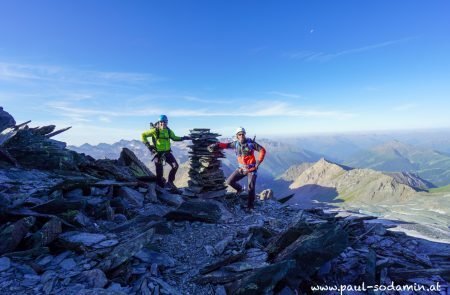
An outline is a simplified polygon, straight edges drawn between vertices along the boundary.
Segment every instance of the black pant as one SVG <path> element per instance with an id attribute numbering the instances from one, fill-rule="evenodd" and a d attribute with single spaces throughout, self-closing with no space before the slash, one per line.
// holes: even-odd
<path id="1" fill-rule="evenodd" d="M 255 194 L 256 180 L 257 176 L 256 171 L 247 173 L 247 174 L 243 173 L 241 169 L 237 169 L 230 175 L 226 181 L 226 183 L 235 189 L 235 190 L 240 191 L 242 190 L 242 186 L 237 182 L 239 181 L 246 176 L 248 176 L 248 194 L 247 207 L 250 208 L 254 208 Z"/>
<path id="2" fill-rule="evenodd" d="M 174 183 L 172 182 L 175 180 L 175 176 L 179 166 L 175 158 L 171 152 L 170 151 L 168 152 L 158 152 L 157 156 L 154 159 L 156 170 L 157 183 L 160 187 L 164 187 L 163 171 L 163 167 L 164 161 L 171 166 L 171 170 L 170 170 L 168 178 L 168 182 Z"/>

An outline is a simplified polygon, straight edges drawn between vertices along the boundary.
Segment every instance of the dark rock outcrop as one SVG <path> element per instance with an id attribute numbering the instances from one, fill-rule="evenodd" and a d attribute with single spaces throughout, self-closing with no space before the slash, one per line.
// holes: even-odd
<path id="1" fill-rule="evenodd" d="M 165 215 L 166 218 L 170 220 L 185 221 L 199 221 L 211 223 L 217 223 L 221 218 L 221 211 L 218 205 L 212 202 L 204 200 L 189 200 L 182 203 L 177 209 L 170 212 Z"/>
<path id="2" fill-rule="evenodd" d="M 13 127 L 16 125 L 16 121 L 14 119 L 8 112 L 4 111 L 3 107 L 0 106 L 0 133 L 6 129 L 9 128 Z"/>

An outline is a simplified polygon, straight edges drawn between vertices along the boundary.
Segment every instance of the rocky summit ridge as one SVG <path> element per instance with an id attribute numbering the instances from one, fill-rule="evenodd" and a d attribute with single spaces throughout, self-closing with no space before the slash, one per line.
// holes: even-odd
<path id="1" fill-rule="evenodd" d="M 380 202 L 384 201 L 395 202 L 407 200 L 417 192 L 414 188 L 399 181 L 399 179 L 393 176 L 369 169 L 355 169 L 334 163 L 323 158 L 302 172 L 290 185 L 290 189 L 297 190 L 297 198 L 301 199 L 302 195 L 301 188 L 307 186 L 312 187 L 320 192 L 324 188 L 333 188 L 336 192 L 336 197 L 344 201 L 357 203 L 372 202 Z"/>
<path id="2" fill-rule="evenodd" d="M 0 109 L 0 201 L 0 291 L 4 294 L 312 294 L 311 287 L 316 285 L 365 284 L 399 285 L 418 284 L 429 286 L 438 284 L 444 290 L 448 290 L 449 272 L 449 245 L 413 238 L 401 233 L 389 230 L 389 225 L 373 217 L 352 214 L 345 216 L 315 208 L 301 210 L 270 198 L 270 194 L 261 192 L 254 212 L 248 215 L 242 208 L 246 197 L 228 193 L 209 200 L 155 190 L 155 176 L 129 149 L 123 149 L 118 160 L 96 160 L 88 156 L 67 150 L 64 143 L 51 139 L 54 127 L 48 126 L 33 128 L 26 124 L 17 125 L 11 115 Z M 352 171 L 333 166 L 332 173 L 324 172 L 320 181 L 307 172 L 304 179 L 314 183 L 325 184 Z M 321 173 L 325 165 L 334 165 L 323 161 L 312 169 Z"/>

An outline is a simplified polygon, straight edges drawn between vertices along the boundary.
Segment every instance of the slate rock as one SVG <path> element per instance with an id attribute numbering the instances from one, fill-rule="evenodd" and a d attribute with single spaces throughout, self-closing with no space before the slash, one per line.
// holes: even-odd
<path id="1" fill-rule="evenodd" d="M 157 222 L 153 227 L 155 231 L 155 234 L 162 235 L 168 235 L 173 234 L 173 231 L 170 223 L 168 222 Z"/>
<path id="2" fill-rule="evenodd" d="M 50 279 L 44 283 L 43 282 L 42 290 L 44 293 L 45 294 L 51 294 L 54 288 L 55 284 L 57 280 L 56 278 L 51 278 L 53 279 Z"/>
<path id="3" fill-rule="evenodd" d="M 122 264 L 127 261 L 142 249 L 146 245 L 150 242 L 152 238 L 154 233 L 154 229 L 150 229 L 145 232 L 133 238 L 126 242 L 120 244 L 116 246 L 111 253 L 107 256 L 99 263 L 98 268 L 105 272 L 107 272 L 116 268 Z"/>
<path id="4" fill-rule="evenodd" d="M 222 258 L 214 262 L 209 263 L 201 268 L 199 271 L 199 274 L 203 275 L 216 270 L 224 266 L 237 261 L 241 260 L 245 255 L 245 254 L 241 252 L 237 252 L 239 253 L 229 255 Z"/>
<path id="5" fill-rule="evenodd" d="M 88 226 L 92 224 L 92 222 L 89 217 L 88 217 L 82 212 L 78 212 L 75 216 L 73 220 L 76 225 L 84 227 Z"/>
<path id="6" fill-rule="evenodd" d="M 23 167 L 47 170 L 55 169 L 77 171 L 79 165 L 85 164 L 90 161 L 88 157 L 70 150 L 66 149 L 66 144 L 49 138 L 47 134 L 42 134 L 42 128 L 46 128 L 47 126 L 40 128 L 29 128 L 28 126 L 24 126 L 18 129 L 13 136 L 6 141 L 3 145 L 9 152 L 10 155 Z"/>
<path id="7" fill-rule="evenodd" d="M 143 194 L 135 190 L 128 187 L 121 187 L 119 190 L 118 196 L 122 198 L 129 206 L 136 208 L 140 208 L 143 206 L 144 198 Z"/>
<path id="8" fill-rule="evenodd" d="M 154 183 L 150 183 L 149 182 L 147 191 L 145 195 L 145 199 L 149 201 L 150 202 L 157 202 L 158 198 L 157 197 L 156 188 L 156 184 Z"/>
<path id="9" fill-rule="evenodd" d="M 205 245 L 204 247 L 208 256 L 212 256 L 216 255 L 216 253 L 214 247 L 210 245 Z"/>
<path id="10" fill-rule="evenodd" d="M 44 266 L 50 263 L 54 258 L 52 255 L 46 255 L 37 262 L 39 266 Z"/>
<path id="11" fill-rule="evenodd" d="M 119 165 L 127 166 L 131 172 L 136 178 L 143 177 L 155 177 L 155 176 L 148 168 L 145 164 L 140 161 L 132 151 L 127 148 L 123 148 L 119 157 L 118 162 Z"/>
<path id="12" fill-rule="evenodd" d="M 76 246 L 81 245 L 90 247 L 108 238 L 105 235 L 101 234 L 84 232 L 72 231 L 61 234 L 59 237 L 60 240 L 67 244 L 70 244 L 76 247 Z"/>
<path id="13" fill-rule="evenodd" d="M 14 251 L 19 244 L 34 224 L 37 218 L 30 216 L 19 220 L 3 228 L 0 232 L 0 241 L 2 241 L 0 244 L 0 254 L 2 254 Z"/>
<path id="14" fill-rule="evenodd" d="M 30 287 L 36 285 L 40 282 L 41 277 L 39 275 L 25 274 L 21 283 L 22 286 Z"/>
<path id="15" fill-rule="evenodd" d="M 62 232 L 62 223 L 60 219 L 56 217 L 51 219 L 43 225 L 41 229 L 32 235 L 33 245 L 33 247 L 41 247 L 49 245 L 51 243 L 58 238 L 59 234 L 63 233 Z"/>
<path id="16" fill-rule="evenodd" d="M 269 265 L 268 263 L 264 262 L 244 261 L 239 261 L 241 262 L 236 262 L 226 266 L 223 268 L 226 270 L 234 272 L 243 272 L 263 267 Z"/>
<path id="17" fill-rule="evenodd" d="M 371 224 L 369 225 L 371 232 L 372 233 L 379 236 L 384 236 L 387 232 L 387 231 L 386 227 L 379 223 L 378 223 L 371 225 Z"/>
<path id="18" fill-rule="evenodd" d="M 107 285 L 108 281 L 108 280 L 104 272 L 99 269 L 93 269 L 91 270 L 83 271 L 80 275 L 79 281 L 84 282 L 87 286 L 89 288 L 103 288 Z"/>
<path id="19" fill-rule="evenodd" d="M 264 267 L 258 269 L 254 271 L 250 274 L 240 280 L 232 293 L 233 294 L 270 294 L 278 283 L 285 278 L 292 269 L 294 269 L 296 264 L 294 260 L 286 260 Z"/>
<path id="20" fill-rule="evenodd" d="M 166 268 L 174 267 L 176 263 L 176 260 L 164 253 L 161 253 L 147 249 L 148 248 L 143 248 L 133 256 L 137 258 L 144 262 L 151 264 L 155 263 Z"/>
<path id="21" fill-rule="evenodd" d="M 106 248 L 116 246 L 119 242 L 118 240 L 112 239 L 108 239 L 110 240 L 105 240 L 98 243 L 94 245 L 93 244 L 93 248 L 98 249 Z"/>
<path id="22" fill-rule="evenodd" d="M 11 265 L 11 262 L 9 258 L 7 257 L 3 257 L 1 258 L 0 259 L 0 272 L 5 271 L 9 269 Z"/>
<path id="23" fill-rule="evenodd" d="M 13 117 L 8 112 L 4 111 L 3 107 L 0 107 L 0 133 L 4 130 L 8 128 L 14 127 L 16 124 L 16 122 Z"/>
<path id="24" fill-rule="evenodd" d="M 163 290 L 160 292 L 162 293 L 174 295 L 181 295 L 181 293 L 174 287 L 169 284 L 163 280 L 159 278 L 154 277 L 150 277 L 149 280 L 150 280 L 154 283 L 158 284 Z"/>
<path id="25" fill-rule="evenodd" d="M 179 206 L 184 202 L 183 198 L 179 195 L 175 194 L 171 194 L 165 191 L 163 191 L 157 195 L 158 200 L 159 200 L 163 203 L 167 204 L 170 206 L 175 206 L 175 207 Z"/>
<path id="26" fill-rule="evenodd" d="M 245 255 L 245 257 L 243 261 L 251 263 L 257 263 L 261 264 L 267 261 L 268 257 L 268 254 L 260 249 L 258 248 L 251 248 L 253 249 L 248 249 Z"/>
<path id="27" fill-rule="evenodd" d="M 70 251 L 64 251 L 58 255 L 51 261 L 51 265 L 54 266 L 58 265 L 65 259 L 70 255 L 73 253 Z"/>
<path id="28" fill-rule="evenodd" d="M 216 255 L 221 255 L 224 251 L 228 244 L 232 242 L 234 238 L 235 237 L 231 235 L 229 236 L 228 236 L 224 239 L 220 241 L 216 244 L 214 246 L 214 251 Z"/>
<path id="29" fill-rule="evenodd" d="M 56 272 L 52 270 L 48 270 L 44 272 L 41 276 L 41 283 L 45 283 L 50 280 L 56 278 L 57 276 Z"/>
<path id="30" fill-rule="evenodd" d="M 83 189 L 79 188 L 72 190 L 68 192 L 64 193 L 64 197 L 69 199 L 74 198 L 72 199 L 77 199 L 83 196 Z"/>
<path id="31" fill-rule="evenodd" d="M 210 223 L 218 223 L 221 219 L 221 211 L 218 205 L 214 203 L 210 202 L 206 200 L 188 200 L 181 204 L 177 209 L 170 212 L 165 215 L 166 218 L 170 220 L 183 221 L 198 221 Z"/>
<path id="32" fill-rule="evenodd" d="M 77 265 L 74 259 L 72 258 L 67 258 L 69 259 L 65 259 L 60 263 L 60 267 L 66 270 L 71 270 Z"/>
<path id="33" fill-rule="evenodd" d="M 301 236 L 295 241 L 281 252 L 278 255 L 274 260 L 274 262 L 279 262 L 287 260 L 294 260 L 297 264 L 290 273 L 291 278 L 297 278 L 302 279 L 309 276 L 316 271 L 326 262 L 337 256 L 347 248 L 348 244 L 348 234 L 336 224 L 332 223 L 319 225 L 315 231 L 308 235 Z"/>
<path id="34" fill-rule="evenodd" d="M 281 233 L 274 237 L 271 241 L 266 247 L 266 251 L 268 252 L 269 256 L 273 257 L 284 249 L 292 243 L 301 236 L 309 234 L 314 230 L 308 223 L 301 219 L 294 223 Z"/>
<path id="35" fill-rule="evenodd" d="M 246 275 L 248 273 L 239 273 L 231 272 L 221 269 L 220 269 L 208 273 L 204 275 L 196 277 L 193 281 L 201 285 L 211 284 L 215 285 L 220 284 L 224 284 L 237 281 Z"/>
<path id="36" fill-rule="evenodd" d="M 219 285 L 215 288 L 214 293 L 214 295 L 227 295 L 225 287 L 221 285 Z"/>
<path id="37" fill-rule="evenodd" d="M 32 210 L 40 213 L 49 214 L 57 214 L 64 213 L 68 211 L 71 211 L 80 210 L 84 208 L 86 204 L 84 200 L 73 200 L 57 199 L 53 199 L 49 201 L 39 205 L 37 205 L 31 208 Z"/>
<path id="38" fill-rule="evenodd" d="M 29 265 L 27 264 L 18 264 L 14 266 L 18 271 L 24 275 L 29 274 L 33 275 L 37 275 L 36 271 Z"/>

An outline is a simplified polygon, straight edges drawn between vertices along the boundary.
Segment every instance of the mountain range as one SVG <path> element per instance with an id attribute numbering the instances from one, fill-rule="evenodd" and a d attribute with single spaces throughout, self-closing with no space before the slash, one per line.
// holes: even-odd
<path id="1" fill-rule="evenodd" d="M 346 160 L 344 164 L 354 167 L 363 168 L 368 168 L 381 171 L 396 172 L 411 172 L 415 173 L 422 178 L 437 186 L 442 186 L 450 183 L 450 156 L 445 153 L 426 148 L 418 147 L 408 144 L 403 143 L 397 140 L 393 140 L 374 147 L 368 150 L 360 152 Z"/>
<path id="2" fill-rule="evenodd" d="M 432 134 L 431 139 L 427 141 L 426 136 L 421 136 L 419 142 L 420 146 L 405 143 L 393 138 L 393 135 L 373 134 L 318 136 L 292 138 L 275 140 L 271 139 L 260 139 L 256 140 L 268 150 L 264 163 L 259 168 L 258 184 L 261 189 L 270 188 L 280 197 L 289 193 L 290 181 L 297 176 L 306 168 L 321 158 L 325 158 L 342 165 L 358 168 L 367 168 L 383 172 L 417 189 L 424 190 L 438 186 L 450 185 L 450 156 L 443 152 L 437 151 L 425 146 L 439 145 L 434 143 L 438 138 Z M 118 157 L 122 147 L 126 147 L 133 151 L 150 169 L 154 171 L 154 166 L 151 162 L 152 156 L 145 146 L 139 140 L 122 140 L 113 144 L 103 144 L 95 145 L 85 144 L 79 147 L 69 146 L 72 150 L 82 153 L 88 154 L 97 159 L 106 158 L 114 159 Z M 171 148 L 180 165 L 176 182 L 179 187 L 187 183 L 188 159 L 188 142 L 174 142 Z M 237 167 L 236 157 L 233 150 L 226 150 L 226 158 L 222 159 L 222 166 L 227 176 Z M 405 140 L 412 142 L 411 138 L 404 134 L 398 134 Z M 444 147 L 445 141 L 440 140 L 440 146 Z"/>
<path id="3" fill-rule="evenodd" d="M 315 163 L 297 166 L 297 170 L 291 168 L 288 172 L 300 171 L 296 178 L 291 177 L 289 188 L 293 197 L 288 200 L 289 204 L 298 206 L 302 208 L 315 208 L 319 206 L 339 208 L 380 217 L 389 220 L 400 220 L 404 222 L 396 226 L 413 235 L 421 236 L 425 235 L 429 238 L 450 242 L 450 186 L 424 190 L 425 182 L 413 174 L 403 173 L 388 174 L 370 169 L 351 168 L 322 159 Z M 295 175 L 289 172 L 289 176 Z"/>

